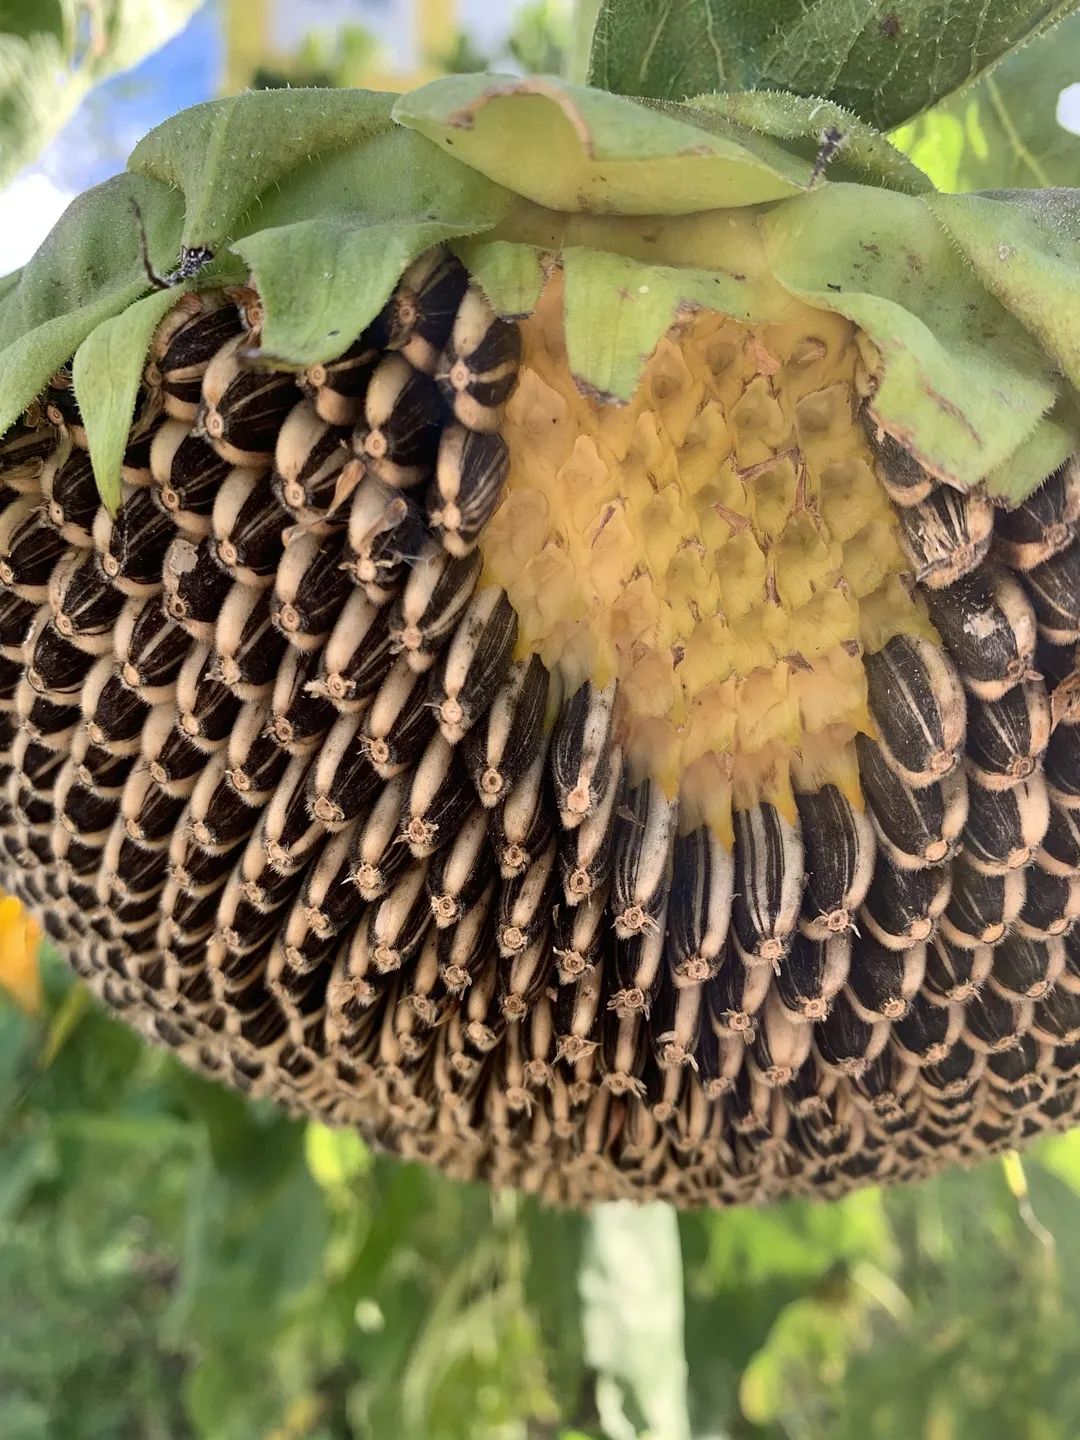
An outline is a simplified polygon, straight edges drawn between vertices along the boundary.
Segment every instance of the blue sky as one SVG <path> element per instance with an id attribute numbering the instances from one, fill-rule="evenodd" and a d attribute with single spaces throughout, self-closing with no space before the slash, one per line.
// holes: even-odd
<path id="1" fill-rule="evenodd" d="M 45 152 L 0 195 L 0 276 L 24 264 L 74 195 L 123 169 L 132 147 L 148 130 L 181 109 L 220 93 L 225 62 L 222 11 L 218 0 L 207 0 L 183 32 L 137 67 L 97 88 L 86 100 L 72 120 Z M 331 30 L 346 22 L 365 24 L 382 40 L 397 66 L 410 69 L 418 59 L 411 52 L 410 0 L 273 0 L 270 43 L 284 51 L 293 48 L 312 30 Z M 459 21 L 483 47 L 495 46 L 507 30 L 516 0 L 457 0 Z"/>

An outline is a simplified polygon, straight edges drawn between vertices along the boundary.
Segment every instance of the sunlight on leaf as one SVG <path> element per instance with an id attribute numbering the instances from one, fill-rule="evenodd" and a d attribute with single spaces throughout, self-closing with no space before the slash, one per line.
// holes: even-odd
<path id="1" fill-rule="evenodd" d="M 1080 14 L 1011 55 L 973 85 L 889 136 L 941 189 L 959 191 L 992 188 L 1020 188 L 1080 185 L 1080 136 L 1065 127 L 1059 97 L 1080 76 Z"/>

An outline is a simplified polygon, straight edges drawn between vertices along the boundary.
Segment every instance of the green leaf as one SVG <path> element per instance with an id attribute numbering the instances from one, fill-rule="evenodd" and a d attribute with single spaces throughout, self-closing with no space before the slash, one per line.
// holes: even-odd
<path id="1" fill-rule="evenodd" d="M 1 188 L 61 130 L 91 88 L 113 74 L 132 67 L 183 29 L 203 0 L 72 0 L 68 3 L 47 4 L 40 0 L 5 0 L 0 7 L 0 173 Z"/>
<path id="2" fill-rule="evenodd" d="M 564 250 L 566 343 L 569 365 L 577 381 L 606 399 L 629 402 L 643 367 L 659 341 L 678 315 L 697 309 L 715 309 L 749 323 L 766 317 L 765 298 L 745 275 L 734 276 L 724 270 L 710 271 L 663 267 L 596 250 L 571 246 Z"/>
<path id="3" fill-rule="evenodd" d="M 146 226 L 149 244 L 156 249 L 177 251 L 182 212 L 182 197 L 161 184 L 139 176 L 121 175 L 99 185 L 73 201 L 28 265 L 19 272 L 18 282 L 0 295 L 0 434 L 10 426 L 58 367 L 66 363 L 90 333 L 105 320 L 118 315 L 147 290 L 147 282 L 141 259 L 139 227 L 131 202 L 136 201 Z"/>
<path id="4" fill-rule="evenodd" d="M 135 302 L 120 314 L 101 322 L 80 345 L 74 356 L 73 379 L 75 392 L 84 418 L 88 445 L 98 491 L 109 512 L 115 514 L 122 497 L 121 467 L 152 335 L 161 319 L 175 305 L 182 291 L 179 287 L 175 290 L 156 291 Z"/>
<path id="5" fill-rule="evenodd" d="M 772 271 L 781 284 L 807 302 L 846 315 L 875 343 L 883 364 L 880 384 L 870 402 L 871 413 L 937 476 L 966 488 L 1000 465 L 1032 434 L 1041 416 L 1054 404 L 1056 388 L 1044 356 L 1013 317 L 984 289 L 922 200 L 889 192 L 835 185 L 771 210 L 760 224 Z"/>
<path id="6" fill-rule="evenodd" d="M 508 189 L 553 210 L 607 214 L 684 214 L 720 207 L 750 205 L 796 193 L 808 185 L 812 168 L 769 137 L 687 109 L 651 106 L 550 77 L 446 76 L 398 99 L 393 118 L 417 130 Z"/>
<path id="7" fill-rule="evenodd" d="M 1005 0 L 987 7 L 983 0 L 818 0 L 732 0 L 732 4 L 716 0 L 605 0 L 596 23 L 589 82 L 622 95 L 647 95 L 655 99 L 681 99 L 714 91 L 774 88 L 835 100 L 880 130 L 888 130 L 969 82 L 1001 56 L 1074 8 L 1074 0 Z"/>
<path id="8" fill-rule="evenodd" d="M 405 267 L 424 250 L 441 241 L 488 230 L 506 214 L 513 202 L 506 192 L 414 132 L 397 128 L 303 169 L 251 213 L 251 232 L 232 247 L 250 265 L 264 305 L 263 350 L 290 363 L 313 363 L 335 358 L 380 310 Z M 322 286 L 311 286 L 313 274 L 324 277 Z"/>
<path id="9" fill-rule="evenodd" d="M 251 92 L 191 107 L 151 131 L 137 144 L 128 162 L 129 169 L 180 188 L 185 198 L 185 216 L 181 244 L 215 250 L 237 234 L 237 224 L 263 192 L 280 185 L 289 172 L 335 151 L 352 148 L 391 129 L 392 96 L 368 91 L 300 90 Z"/>
<path id="10" fill-rule="evenodd" d="M 579 1279 L 586 1361 L 598 1374 L 598 1401 L 603 1419 L 605 1407 L 615 1408 L 617 1420 L 626 1422 L 625 1405 L 628 1400 L 657 1440 L 689 1440 L 690 1430 L 687 1405 L 687 1374 L 683 1331 L 684 1313 L 682 1267 L 676 1212 L 664 1204 L 635 1205 L 626 1201 L 597 1205 L 589 1216 L 586 1252 Z"/>
<path id="11" fill-rule="evenodd" d="M 533 312 L 542 290 L 546 276 L 543 252 L 533 245 L 501 240 L 480 240 L 466 239 L 457 241 L 452 247 L 468 270 L 472 279 L 479 285 L 497 313 L 507 317 L 520 317 Z"/>
<path id="12" fill-rule="evenodd" d="M 1080 385 L 1080 273 L 1076 261 L 1080 229 L 1080 191 L 1015 192 L 1003 199 L 941 195 L 928 198 L 926 203 L 948 230 L 986 287 L 1033 333 L 1075 386 Z"/>
<path id="13" fill-rule="evenodd" d="M 709 92 L 772 87 L 837 101 L 880 130 L 894 127 L 972 80 L 980 71 L 1075 7 L 1069 0 L 924 0 L 681 0 L 604 0 L 595 29 L 589 77 L 592 83 L 612 92 L 674 100 Z"/>
<path id="14" fill-rule="evenodd" d="M 984 482 L 988 495 L 1015 505 L 1031 494 L 1072 455 L 1080 452 L 1080 397 L 1070 388 L 1060 396 L 1051 412 L 1040 420 L 1032 432 L 1004 463 L 989 472 Z"/>
<path id="15" fill-rule="evenodd" d="M 926 193 L 933 188 L 927 176 L 888 140 L 838 104 L 783 92 L 744 91 L 701 95 L 689 102 L 692 110 L 720 117 L 753 132 L 764 134 L 783 142 L 789 151 L 800 156 L 812 170 L 818 158 L 823 131 L 831 128 L 843 133 L 843 143 L 827 165 L 827 180 L 881 185 L 909 193 Z"/>
<path id="16" fill-rule="evenodd" d="M 1056 116 L 1060 91 L 1080 80 L 1080 16 L 1072 16 L 1057 27 L 1010 55 L 970 87 L 944 101 L 890 137 L 942 190 L 959 191 L 1005 187 L 1074 186 L 1080 184 L 1080 136 L 1065 129 Z"/>

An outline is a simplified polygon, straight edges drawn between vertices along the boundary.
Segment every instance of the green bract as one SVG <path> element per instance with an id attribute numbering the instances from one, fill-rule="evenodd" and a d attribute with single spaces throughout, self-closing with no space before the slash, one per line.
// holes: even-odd
<path id="1" fill-rule="evenodd" d="M 79 197 L 26 268 L 0 289 L 0 433 L 24 410 L 58 366 L 75 354 L 75 381 L 100 489 L 111 504 L 119 494 L 118 464 L 147 347 L 159 318 L 183 291 L 253 279 L 264 303 L 263 351 L 281 363 L 301 365 L 334 359 L 378 312 L 409 260 L 438 241 L 454 243 L 501 313 L 527 313 L 555 259 L 566 267 L 569 360 L 580 383 L 619 402 L 630 398 L 643 362 L 679 311 L 705 306 L 747 321 L 782 321 L 791 298 L 850 317 L 872 341 L 882 362 L 870 413 L 937 477 L 1019 501 L 1080 439 L 1076 385 L 1080 372 L 1080 264 L 1076 256 L 1080 192 L 1061 190 L 987 197 L 942 195 L 878 134 L 834 105 L 783 94 L 714 95 L 680 107 L 641 102 L 546 77 L 456 76 L 398 98 L 361 91 L 282 91 L 251 94 L 197 106 L 155 130 L 134 149 L 127 173 Z M 153 292 L 141 261 L 140 223 L 157 269 L 172 270 L 183 247 L 208 247 L 214 261 L 170 292 Z M 825 171 L 815 163 L 818 136 L 832 126 L 845 140 Z"/>

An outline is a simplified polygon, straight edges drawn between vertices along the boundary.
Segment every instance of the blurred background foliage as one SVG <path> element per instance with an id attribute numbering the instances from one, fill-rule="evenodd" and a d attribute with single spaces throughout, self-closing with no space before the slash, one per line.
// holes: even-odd
<path id="1" fill-rule="evenodd" d="M 842 1204 L 678 1216 L 663 1207 L 604 1207 L 589 1217 L 547 1212 L 520 1196 L 494 1195 L 373 1155 L 356 1136 L 290 1120 L 207 1084 L 102 1015 L 52 954 L 36 964 L 37 935 L 10 902 L 0 902 L 0 1436 L 5 1440 L 518 1440 L 864 1440 L 1073 1440 L 1080 1432 L 1080 1133 L 913 1189 L 861 1192 Z M 368 84 L 400 89 L 447 69 L 581 69 L 573 37 L 596 2 L 460 0 L 210 0 L 0 0 L 0 185 L 20 173 L 0 199 L 6 233 L 32 248 L 68 194 L 118 169 L 136 135 L 182 104 L 249 85 Z M 892 137 L 945 189 L 1080 184 L 1080 18 L 1071 19 Z"/>

